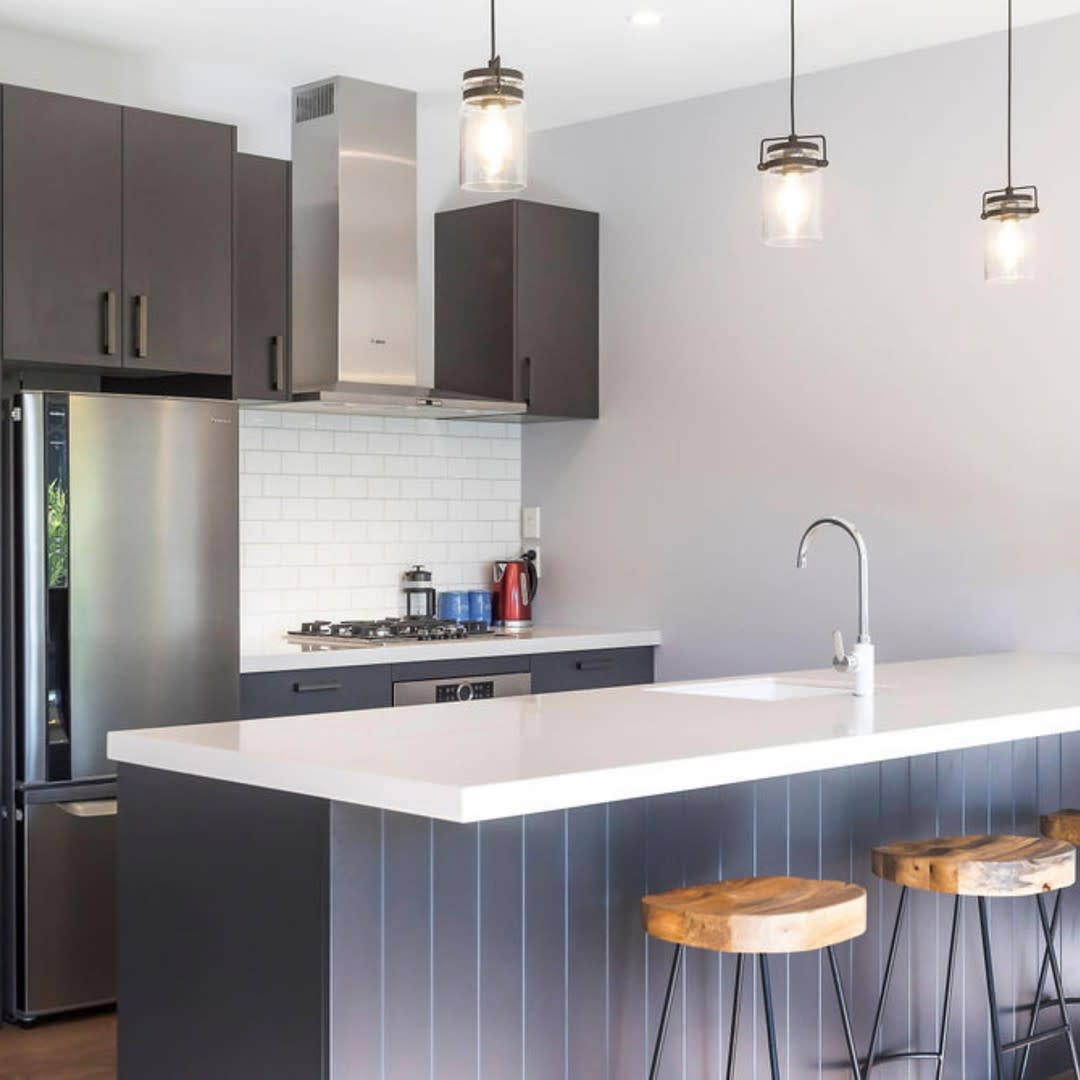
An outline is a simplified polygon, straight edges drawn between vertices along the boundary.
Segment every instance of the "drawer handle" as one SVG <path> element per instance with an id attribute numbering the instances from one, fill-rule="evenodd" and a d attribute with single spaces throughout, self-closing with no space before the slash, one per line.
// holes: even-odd
<path id="1" fill-rule="evenodd" d="M 576 669 L 583 672 L 609 670 L 613 665 L 613 661 L 609 658 L 602 658 L 593 660 L 580 660 L 576 662 Z"/>
<path id="2" fill-rule="evenodd" d="M 293 683 L 293 689 L 295 693 L 313 693 L 339 691 L 343 689 L 342 684 L 338 683 L 304 684 L 300 683 Z"/>

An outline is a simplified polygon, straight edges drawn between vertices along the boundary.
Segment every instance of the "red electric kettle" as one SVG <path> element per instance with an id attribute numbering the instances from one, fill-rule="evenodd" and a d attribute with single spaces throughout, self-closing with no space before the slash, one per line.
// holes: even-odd
<path id="1" fill-rule="evenodd" d="M 538 577 L 535 565 L 535 554 L 531 551 L 523 554 L 520 559 L 496 562 L 494 567 L 493 622 L 508 631 L 523 630 L 533 627 L 532 604 L 537 591 Z"/>

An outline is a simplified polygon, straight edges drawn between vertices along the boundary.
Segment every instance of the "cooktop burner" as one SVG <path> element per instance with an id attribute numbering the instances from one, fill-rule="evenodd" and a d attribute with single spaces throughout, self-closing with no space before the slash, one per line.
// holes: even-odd
<path id="1" fill-rule="evenodd" d="M 315 641 L 325 644 L 376 644 L 392 641 L 436 641 L 457 640 L 493 632 L 487 623 L 469 621 L 461 623 L 430 617 L 413 617 L 374 620 L 352 620 L 340 622 L 317 620 L 302 623 L 300 629 L 289 631 L 287 637 L 309 643 Z"/>

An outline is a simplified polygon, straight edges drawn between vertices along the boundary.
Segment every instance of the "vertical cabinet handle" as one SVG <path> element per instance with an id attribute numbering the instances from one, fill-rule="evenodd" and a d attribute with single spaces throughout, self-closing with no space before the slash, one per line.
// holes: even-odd
<path id="1" fill-rule="evenodd" d="M 117 293 L 113 290 L 108 290 L 103 294 L 104 320 L 103 351 L 105 355 L 112 356 L 117 354 Z"/>
<path id="2" fill-rule="evenodd" d="M 284 350 L 284 340 L 283 335 L 275 335 L 270 338 L 271 344 L 272 370 L 271 381 L 271 390 L 275 392 L 285 391 Z"/>
<path id="3" fill-rule="evenodd" d="M 521 394 L 523 402 L 529 407 L 531 404 L 531 357 L 527 356 L 523 358 L 522 369 L 522 387 Z"/>
<path id="4" fill-rule="evenodd" d="M 134 297 L 135 311 L 135 355 L 139 358 L 146 358 L 148 354 L 148 337 L 149 323 L 148 296 L 144 294 L 139 294 Z"/>

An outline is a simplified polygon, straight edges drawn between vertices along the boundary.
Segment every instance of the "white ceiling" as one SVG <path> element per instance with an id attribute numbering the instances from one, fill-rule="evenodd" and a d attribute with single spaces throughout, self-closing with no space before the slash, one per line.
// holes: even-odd
<path id="1" fill-rule="evenodd" d="M 429 91 L 453 90 L 464 68 L 483 64 L 487 57 L 487 0 L 175 0 L 0 0 L 0 23 L 103 46 L 239 66 L 291 85 L 337 73 Z M 499 0 L 500 49 L 505 63 L 526 71 L 531 127 L 552 126 L 778 78 L 785 73 L 787 0 Z M 799 0 L 801 69 L 825 68 L 1001 30 L 1006 0 Z M 1080 11 L 1080 0 L 1016 0 L 1018 23 L 1041 21 Z M 663 24 L 647 31 L 628 25 L 627 14 L 643 6 L 664 12 Z"/>

